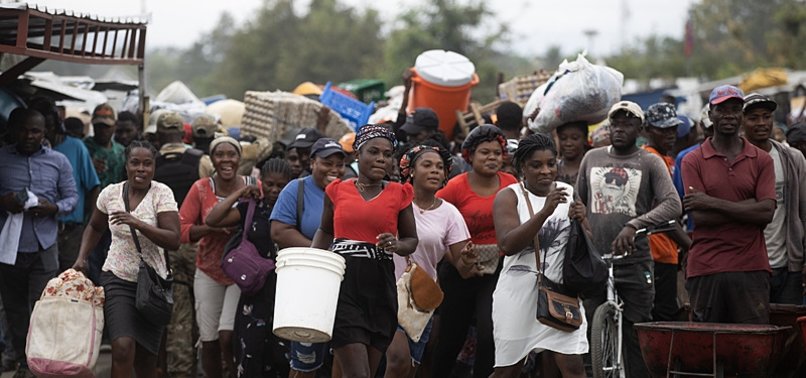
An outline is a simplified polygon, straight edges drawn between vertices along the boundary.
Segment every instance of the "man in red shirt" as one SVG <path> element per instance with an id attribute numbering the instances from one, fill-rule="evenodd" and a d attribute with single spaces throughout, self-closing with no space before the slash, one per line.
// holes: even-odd
<path id="1" fill-rule="evenodd" d="M 714 89 L 709 98 L 710 109 L 709 114 L 715 131 L 714 136 L 705 141 L 700 148 L 685 157 L 682 166 L 683 180 L 687 188 L 683 204 L 697 226 L 693 234 L 693 243 L 688 256 L 686 285 L 690 295 L 693 320 L 703 322 L 748 323 L 762 324 L 769 323 L 769 280 L 770 269 L 763 229 L 772 221 L 776 200 L 773 158 L 738 134 L 742 124 L 744 99 L 742 91 L 736 87 L 724 85 Z"/>

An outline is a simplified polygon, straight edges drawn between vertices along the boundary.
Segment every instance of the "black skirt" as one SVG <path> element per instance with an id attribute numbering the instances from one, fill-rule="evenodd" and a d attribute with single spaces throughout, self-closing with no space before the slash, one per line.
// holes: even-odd
<path id="1" fill-rule="evenodd" d="M 366 258 L 345 256 L 346 262 L 346 270 L 340 289 L 332 342 L 332 346 L 336 348 L 350 344 L 358 343 L 373 347 L 381 352 L 385 352 L 393 337 L 397 327 L 397 294 L 394 277 L 394 265 L 391 259 L 385 260 L 377 260 Z"/>
<path id="2" fill-rule="evenodd" d="M 162 337 L 165 327 L 155 325 L 140 314 L 136 307 L 135 302 L 137 283 L 122 280 L 109 271 L 101 273 L 101 281 L 105 294 L 104 314 L 105 322 L 111 341 L 123 337 L 131 337 L 140 345 L 154 355 L 158 354 Z"/>

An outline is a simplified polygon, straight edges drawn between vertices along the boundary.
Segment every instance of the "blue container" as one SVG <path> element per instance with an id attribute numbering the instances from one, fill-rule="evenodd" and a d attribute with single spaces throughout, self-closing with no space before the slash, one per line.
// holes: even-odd
<path id="1" fill-rule="evenodd" d="M 367 104 L 347 96 L 332 89 L 332 83 L 328 81 L 320 98 L 321 103 L 337 113 L 350 122 L 353 130 L 356 130 L 368 122 L 369 118 L 374 111 L 375 101 Z"/>

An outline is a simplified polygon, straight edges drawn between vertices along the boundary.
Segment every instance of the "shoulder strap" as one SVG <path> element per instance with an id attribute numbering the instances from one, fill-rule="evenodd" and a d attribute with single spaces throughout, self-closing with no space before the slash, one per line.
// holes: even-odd
<path id="1" fill-rule="evenodd" d="M 539 253 L 539 238 L 537 232 L 534 237 L 533 244 L 536 260 L 536 268 L 538 272 L 542 272 L 541 265 L 541 261 Z M 534 212 L 528 192 L 525 188 L 525 185 L 521 181 L 520 186 L 529 212 L 530 218 L 534 216 Z M 539 273 L 539 277 L 543 276 Z M 545 268 L 544 263 L 542 268 Z"/>
<path id="2" fill-rule="evenodd" d="M 242 241 L 247 241 L 247 235 L 248 231 L 251 226 L 256 206 L 256 202 L 253 198 L 249 200 L 248 208 L 246 216 L 244 223 L 242 234 Z"/>
<path id="3" fill-rule="evenodd" d="M 129 225 L 130 231 L 136 248 L 140 257 L 142 261 L 143 258 L 142 251 L 138 236 L 137 235 L 136 230 L 133 226 Z M 123 186 L 122 195 L 122 199 L 124 204 L 124 208 L 127 213 L 130 212 L 130 208 L 128 192 L 128 182 L 124 182 Z"/>
<path id="4" fill-rule="evenodd" d="M 302 226 L 301 223 L 302 215 L 304 208 L 304 178 L 298 178 L 297 181 L 298 186 L 297 191 L 296 214 L 296 225 L 298 230 L 301 230 Z"/>
<path id="5" fill-rule="evenodd" d="M 143 255 L 141 246 L 136 230 L 133 226 L 129 225 L 130 231 L 132 238 L 141 260 L 145 262 Z M 128 182 L 124 182 L 123 189 L 122 200 L 123 198 L 124 208 L 126 212 L 130 212 L 130 208 L 128 192 Z M 163 252 L 167 271 L 169 276 L 171 275 L 171 272 L 169 260 L 169 256 L 167 250 L 163 249 Z"/>

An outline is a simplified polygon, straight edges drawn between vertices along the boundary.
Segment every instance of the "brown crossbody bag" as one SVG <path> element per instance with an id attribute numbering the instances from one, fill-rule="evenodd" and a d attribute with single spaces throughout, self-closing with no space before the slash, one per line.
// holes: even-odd
<path id="1" fill-rule="evenodd" d="M 539 250 L 539 239 L 536 233 L 533 241 L 536 261 L 538 294 L 537 303 L 536 319 L 541 323 L 559 330 L 571 332 L 579 328 L 583 322 L 580 306 L 580 302 L 577 296 L 563 290 L 562 285 L 554 283 L 544 276 L 545 260 L 541 266 L 541 260 Z M 529 194 L 522 182 L 520 183 L 531 219 L 534 213 Z"/>

